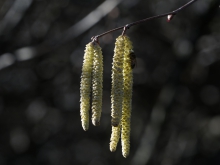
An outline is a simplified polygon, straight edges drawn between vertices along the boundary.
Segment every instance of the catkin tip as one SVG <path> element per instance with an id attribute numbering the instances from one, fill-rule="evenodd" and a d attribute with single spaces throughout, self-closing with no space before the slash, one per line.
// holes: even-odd
<path id="1" fill-rule="evenodd" d="M 87 125 L 83 125 L 82 127 L 84 131 L 87 131 L 89 128 L 89 126 Z"/>
<path id="2" fill-rule="evenodd" d="M 116 151 L 116 147 L 110 146 L 110 150 L 111 152 L 115 152 Z"/>
<path id="3" fill-rule="evenodd" d="M 117 145 L 120 138 L 120 136 L 121 128 L 120 123 L 118 127 L 112 127 L 112 132 L 110 140 L 110 151 L 112 152 L 116 151 Z"/>
<path id="4" fill-rule="evenodd" d="M 92 124 L 95 126 L 99 126 L 100 125 L 100 121 L 96 120 L 92 120 Z"/>
<path id="5" fill-rule="evenodd" d="M 123 157 L 126 158 L 129 156 L 129 153 L 123 153 Z"/>

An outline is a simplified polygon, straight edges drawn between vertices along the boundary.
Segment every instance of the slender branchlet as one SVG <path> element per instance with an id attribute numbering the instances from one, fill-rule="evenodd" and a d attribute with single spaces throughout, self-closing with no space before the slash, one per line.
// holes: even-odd
<path id="1" fill-rule="evenodd" d="M 130 55 L 132 52 L 132 43 L 129 38 L 125 34 L 124 39 L 125 46 L 124 49 L 124 55 L 123 74 L 123 94 L 124 92 L 122 109 L 121 130 L 121 139 L 122 149 L 122 153 L 125 158 L 129 155 L 130 147 L 130 123 L 132 104 L 132 92 L 133 80 L 133 76 L 131 64 L 131 59 Z"/>
<path id="2" fill-rule="evenodd" d="M 174 14 L 175 15 L 184 9 L 192 4 L 198 0 L 192 0 L 187 3 L 183 5 L 177 9 L 173 11 L 166 13 L 150 17 L 134 22 L 130 23 L 120 27 L 118 27 L 114 29 L 108 31 L 96 36 L 95 36 L 91 38 L 95 38 L 99 39 L 98 38 L 115 31 L 123 29 L 123 31 L 122 35 L 124 35 L 126 30 L 127 30 L 131 27 L 135 25 L 136 25 L 152 20 L 160 18 L 169 16 L 167 19 L 167 22 L 170 22 L 171 21 L 170 17 L 173 18 Z"/>
<path id="3" fill-rule="evenodd" d="M 102 110 L 102 104 L 103 78 L 103 58 L 101 48 L 98 43 L 95 43 L 94 48 L 93 66 L 92 77 L 92 121 L 93 125 L 98 126 L 100 123 L 101 114 Z"/>
<path id="4" fill-rule="evenodd" d="M 123 90 L 123 69 L 124 51 L 124 40 L 122 35 L 116 39 L 112 66 L 112 81 L 111 100 L 111 114 L 112 118 L 111 122 L 112 126 L 118 127 L 117 126 L 119 125 L 121 118 L 122 112 L 122 108 Z"/>
<path id="5" fill-rule="evenodd" d="M 80 111 L 82 126 L 85 131 L 87 131 L 89 127 L 89 117 L 90 101 L 90 97 L 92 81 L 92 68 L 93 64 L 94 48 L 94 44 L 95 43 L 91 42 L 90 43 L 86 45 L 82 69 L 81 81 L 80 92 Z"/>

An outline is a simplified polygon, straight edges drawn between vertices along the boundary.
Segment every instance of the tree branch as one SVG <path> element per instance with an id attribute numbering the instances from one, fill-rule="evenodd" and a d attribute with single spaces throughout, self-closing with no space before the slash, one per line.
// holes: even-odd
<path id="1" fill-rule="evenodd" d="M 168 16 L 168 22 L 172 19 L 174 15 L 175 15 L 179 12 L 185 8 L 189 6 L 193 3 L 197 1 L 198 0 L 192 0 L 190 1 L 177 9 L 171 12 L 166 13 L 155 16 L 149 17 L 142 20 L 137 21 L 129 24 L 127 24 L 123 26 L 110 30 L 99 35 L 95 36 L 92 37 L 91 40 L 96 41 L 101 37 L 112 32 L 123 29 L 122 35 L 124 35 L 126 31 L 127 30 L 131 27 L 135 25 L 141 24 L 141 23 L 152 20 L 167 16 Z"/>

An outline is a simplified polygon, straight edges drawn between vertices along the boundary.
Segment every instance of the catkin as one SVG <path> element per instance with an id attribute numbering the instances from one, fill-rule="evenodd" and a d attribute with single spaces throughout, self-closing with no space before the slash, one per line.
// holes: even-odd
<path id="1" fill-rule="evenodd" d="M 92 121 L 93 125 L 98 126 L 100 123 L 101 114 L 102 110 L 102 100 L 103 82 L 103 58 L 101 48 L 98 43 L 95 43 L 94 50 L 93 68 L 92 81 Z"/>
<path id="2" fill-rule="evenodd" d="M 132 44 L 129 38 L 130 37 L 124 36 L 124 40 L 125 44 L 124 49 L 124 55 L 123 74 L 123 94 L 124 92 L 123 99 L 122 110 L 121 129 L 121 139 L 122 149 L 122 153 L 125 158 L 129 155 L 130 147 L 130 121 L 131 115 L 132 99 L 132 95 L 133 77 L 131 65 L 131 60 L 130 55 L 132 48 Z"/>
<path id="3" fill-rule="evenodd" d="M 86 45 L 82 69 L 81 81 L 80 92 L 80 110 L 81 120 L 82 126 L 85 131 L 87 131 L 89 127 L 89 118 L 90 100 L 91 86 L 92 68 L 93 64 L 94 48 L 94 43 L 90 42 L 90 43 Z"/>
<path id="4" fill-rule="evenodd" d="M 111 114 L 112 118 L 111 122 L 112 126 L 112 132 L 110 140 L 110 151 L 113 152 L 116 150 L 118 142 L 121 136 L 122 149 L 122 153 L 125 158 L 129 155 L 130 149 L 130 125 L 132 96 L 133 76 L 132 72 L 133 64 L 131 58 L 132 43 L 128 37 L 124 35 L 120 35 L 116 40 L 113 59 L 112 68 L 112 79 L 111 102 Z M 100 120 L 102 108 L 103 68 L 103 60 L 101 48 L 98 43 L 92 42 L 86 45 L 82 70 L 80 92 L 80 111 L 82 126 L 85 131 L 89 129 L 89 118 L 90 100 L 91 88 L 92 90 L 92 123 L 96 126 L 100 124 Z"/>
<path id="5" fill-rule="evenodd" d="M 112 68 L 112 81 L 111 100 L 111 114 L 112 118 L 111 122 L 112 126 L 113 126 L 117 127 L 119 124 L 121 119 L 122 111 L 122 107 L 123 89 L 123 69 L 124 47 L 124 43 L 123 36 L 119 36 L 116 40 L 114 52 Z"/>

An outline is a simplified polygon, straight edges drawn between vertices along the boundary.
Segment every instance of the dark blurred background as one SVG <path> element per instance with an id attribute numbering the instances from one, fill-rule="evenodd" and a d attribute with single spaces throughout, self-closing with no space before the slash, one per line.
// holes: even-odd
<path id="1" fill-rule="evenodd" d="M 95 127 L 90 124 L 90 128 L 86 133 L 81 126 L 79 107 L 79 93 L 81 69 L 85 45 L 89 42 L 91 37 L 109 30 L 144 18 L 174 10 L 189 1 L 163 0 L 137 0 L 127 1 L 111 0 L 105 1 L 98 0 L 0 0 L 0 165 L 108 165 L 117 164 L 140 165 L 220 165 L 220 9 L 218 0 L 200 0 L 183 10 L 168 24 L 165 17 L 132 27 L 127 31 L 127 35 L 131 38 L 137 58 L 137 66 L 134 70 L 133 108 L 131 123 L 131 150 L 128 159 L 122 157 L 120 142 L 115 153 L 109 152 L 109 143 L 111 131 L 110 120 L 111 65 L 115 39 L 122 31 L 115 32 L 100 38 L 100 43 L 104 57 L 104 85 L 103 110 L 100 127 Z"/>

